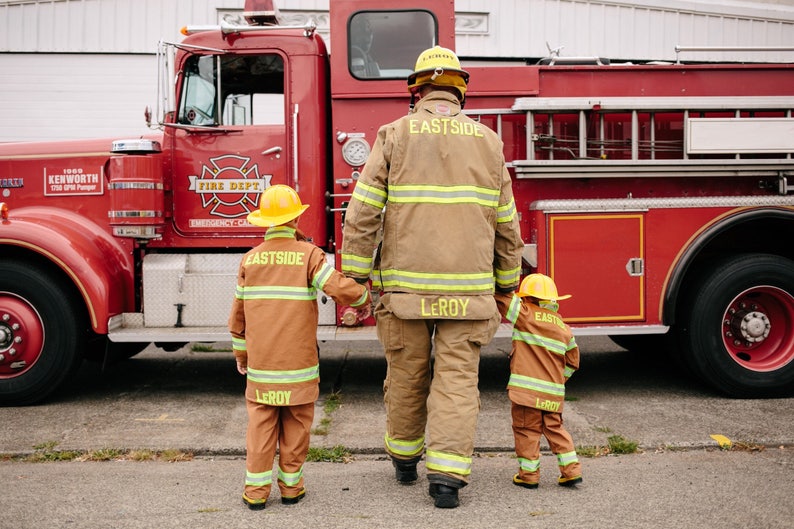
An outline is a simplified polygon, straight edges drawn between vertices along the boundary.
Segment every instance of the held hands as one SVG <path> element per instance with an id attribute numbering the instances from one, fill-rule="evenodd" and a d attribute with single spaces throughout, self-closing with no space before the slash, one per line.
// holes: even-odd
<path id="1" fill-rule="evenodd" d="M 237 368 L 237 371 L 242 375 L 246 375 L 247 373 L 247 365 L 245 365 L 238 360 L 236 364 Z"/>

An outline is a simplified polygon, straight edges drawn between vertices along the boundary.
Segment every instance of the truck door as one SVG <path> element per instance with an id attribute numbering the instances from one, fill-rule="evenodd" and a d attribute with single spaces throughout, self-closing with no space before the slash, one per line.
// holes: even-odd
<path id="1" fill-rule="evenodd" d="M 214 55 L 192 55 L 185 62 L 183 83 L 174 132 L 174 202 L 173 221 L 175 230 L 184 236 L 207 237 L 259 233 L 246 220 L 246 215 L 258 207 L 259 195 L 268 187 L 278 183 L 287 184 L 287 157 L 290 121 L 287 117 L 289 103 L 285 94 L 285 56 L 277 52 L 263 53 L 252 54 Z"/>

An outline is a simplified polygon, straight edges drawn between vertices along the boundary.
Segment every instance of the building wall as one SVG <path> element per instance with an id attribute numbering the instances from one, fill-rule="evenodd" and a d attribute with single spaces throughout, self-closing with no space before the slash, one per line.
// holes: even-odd
<path id="1" fill-rule="evenodd" d="M 207 25 L 240 18 L 243 0 L 0 0 L 0 125 L 0 142 L 115 136 L 136 136 L 147 132 L 142 114 L 146 105 L 155 106 L 157 72 L 155 55 L 158 41 L 181 41 L 180 27 L 190 24 Z M 623 60 L 676 60 L 675 46 L 794 46 L 794 0 L 740 2 L 729 0 L 638 0 L 632 3 L 615 0 L 456 0 L 457 51 L 463 58 L 514 59 L 535 59 L 549 55 L 549 49 L 559 49 L 560 56 L 597 56 Z M 288 24 L 301 24 L 313 20 L 322 36 L 328 37 L 328 0 L 275 0 Z M 684 52 L 681 60 L 793 60 L 794 52 L 722 53 Z"/>

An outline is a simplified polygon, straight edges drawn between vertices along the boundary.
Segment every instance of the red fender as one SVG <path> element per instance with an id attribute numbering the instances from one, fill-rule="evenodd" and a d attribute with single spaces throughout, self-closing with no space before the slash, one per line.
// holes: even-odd
<path id="1" fill-rule="evenodd" d="M 99 334 L 107 334 L 109 317 L 134 308 L 132 245 L 132 240 L 123 240 L 129 243 L 128 249 L 101 227 L 82 216 L 59 208 L 34 206 L 16 209 L 9 208 L 8 219 L 0 223 L 0 246 L 7 245 L 24 248 L 40 255 L 63 270 L 73 282 L 84 299 L 93 329 Z"/>

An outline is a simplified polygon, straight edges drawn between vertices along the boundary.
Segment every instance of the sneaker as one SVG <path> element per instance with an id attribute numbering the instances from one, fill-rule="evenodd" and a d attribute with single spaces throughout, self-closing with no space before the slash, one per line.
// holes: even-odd
<path id="1" fill-rule="evenodd" d="M 249 498 L 243 493 L 243 503 L 251 510 L 262 510 L 266 508 L 266 498 L 258 499 L 253 499 Z"/>
<path id="2" fill-rule="evenodd" d="M 578 476 L 569 478 L 565 478 L 561 476 L 558 480 L 558 485 L 565 487 L 569 487 L 574 488 L 578 484 L 582 482 L 582 477 Z"/>
<path id="3" fill-rule="evenodd" d="M 519 474 L 515 474 L 512 479 L 513 484 L 517 486 L 523 487 L 529 489 L 538 489 L 539 484 L 535 482 L 528 482 L 524 481 L 519 478 Z"/>
<path id="4" fill-rule="evenodd" d="M 440 508 L 455 508 L 459 505 L 458 490 L 459 489 L 442 484 L 434 483 L 430 483 L 429 488 L 429 494 L 434 500 L 435 507 Z"/>
<path id="5" fill-rule="evenodd" d="M 281 503 L 289 505 L 295 504 L 299 502 L 304 498 L 306 492 L 304 487 L 297 495 L 292 497 L 288 497 L 282 496 L 281 499 Z"/>
<path id="6" fill-rule="evenodd" d="M 403 484 L 409 484 L 414 482 L 418 479 L 417 470 L 417 460 L 407 461 L 392 459 L 392 462 L 395 469 L 395 476 L 397 481 Z"/>

